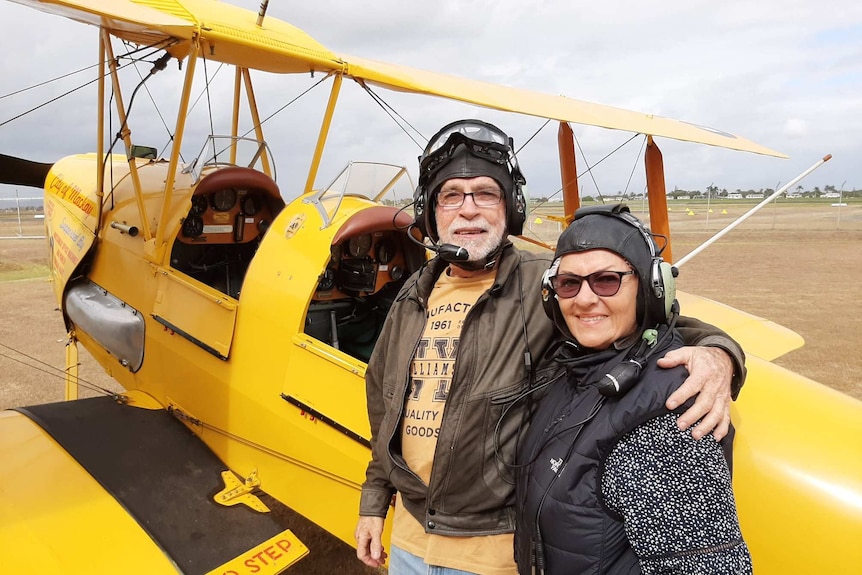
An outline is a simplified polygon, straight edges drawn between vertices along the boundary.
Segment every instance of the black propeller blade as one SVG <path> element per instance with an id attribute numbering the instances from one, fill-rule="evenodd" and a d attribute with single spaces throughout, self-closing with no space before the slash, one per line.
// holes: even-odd
<path id="1" fill-rule="evenodd" d="M 5 184 L 25 186 L 33 187 L 42 189 L 44 185 L 48 173 L 53 164 L 49 163 L 42 163 L 0 154 L 0 183 Z"/>

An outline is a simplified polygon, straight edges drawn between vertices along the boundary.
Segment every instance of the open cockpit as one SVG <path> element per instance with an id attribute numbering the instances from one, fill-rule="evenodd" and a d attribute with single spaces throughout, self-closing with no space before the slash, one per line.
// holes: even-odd
<path id="1" fill-rule="evenodd" d="M 405 230 L 413 220 L 408 214 L 393 207 L 375 206 L 356 213 L 342 227 L 333 239 L 330 260 L 320 278 L 306 317 L 305 328 L 306 333 L 362 361 L 368 360 L 387 313 L 403 283 L 424 262 L 424 249 L 409 240 Z"/>
<path id="2" fill-rule="evenodd" d="M 408 177 L 402 185 L 394 183 L 407 174 L 403 168 L 385 165 L 353 163 L 329 186 L 307 196 L 308 216 L 293 231 L 288 223 L 281 240 L 274 238 L 275 246 L 287 241 L 280 250 L 285 261 L 293 261 L 291 235 L 297 231 L 303 238 L 310 237 L 317 247 L 302 243 L 303 261 L 313 252 L 321 254 L 320 268 L 312 268 L 313 290 L 302 325 L 305 334 L 360 361 L 368 360 L 389 309 L 406 279 L 424 263 L 427 255 L 422 245 L 407 235 L 413 217 L 394 201 L 383 202 L 381 197 L 398 186 L 401 195 L 413 189 Z M 205 170 L 192 192 L 190 204 L 171 248 L 170 268 L 195 281 L 189 285 L 203 284 L 238 301 L 230 305 L 237 306 L 248 271 L 265 235 L 285 206 L 277 185 L 269 176 L 251 168 L 233 165 Z M 167 318 L 161 318 L 165 325 L 180 332 L 179 326 Z M 228 354 L 220 351 L 219 356 L 226 359 Z M 233 339 L 226 331 L 223 338 Z M 203 341 L 207 336 L 195 335 Z"/>
<path id="3" fill-rule="evenodd" d="M 426 261 L 425 248 L 408 236 L 412 215 L 394 205 L 369 204 L 343 221 L 331 241 L 329 261 L 320 276 L 306 316 L 305 333 L 361 361 L 368 360 L 389 309 L 406 279 Z M 406 182 L 408 193 L 413 191 L 404 168 L 382 164 L 350 163 L 332 183 L 307 201 L 315 206 L 326 227 L 338 221 L 337 214 L 346 196 L 357 196 L 377 202 L 392 191 L 396 198 Z"/>
<path id="4" fill-rule="evenodd" d="M 194 190 L 189 211 L 183 220 L 181 228 L 171 252 L 171 267 L 238 300 L 245 274 L 261 240 L 276 216 L 285 206 L 276 183 L 268 176 L 253 169 L 233 166 L 222 168 L 203 177 Z"/>

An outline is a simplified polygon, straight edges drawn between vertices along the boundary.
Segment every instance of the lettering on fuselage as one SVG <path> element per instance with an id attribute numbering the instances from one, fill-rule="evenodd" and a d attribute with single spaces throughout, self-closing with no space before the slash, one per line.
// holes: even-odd
<path id="1" fill-rule="evenodd" d="M 63 179 L 63 175 L 59 174 L 47 182 L 46 190 L 60 199 L 72 204 L 88 216 L 93 214 L 96 208 L 96 204 L 82 192 L 80 188 L 76 185 Z"/>
<path id="2" fill-rule="evenodd" d="M 239 575 L 256 574 L 267 575 L 273 573 L 280 572 L 305 554 L 300 543 L 300 548 L 295 547 L 289 539 L 283 537 L 276 540 L 271 540 L 260 546 L 246 552 L 211 572 L 221 575 Z"/>
<path id="3" fill-rule="evenodd" d="M 85 241 L 85 237 L 82 233 L 74 231 L 64 218 L 60 226 L 60 228 L 67 236 L 71 244 L 75 245 L 79 250 L 83 247 Z"/>
<path id="4" fill-rule="evenodd" d="M 66 277 L 77 265 L 81 258 L 86 239 L 85 235 L 81 232 L 75 231 L 65 218 L 52 234 L 52 258 L 51 265 L 59 271 L 61 276 Z"/>

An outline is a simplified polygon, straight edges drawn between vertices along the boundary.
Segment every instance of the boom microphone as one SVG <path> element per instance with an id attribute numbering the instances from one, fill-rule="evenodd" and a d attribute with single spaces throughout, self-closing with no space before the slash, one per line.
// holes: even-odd
<path id="1" fill-rule="evenodd" d="M 463 247 L 452 244 L 442 244 L 438 245 L 425 243 L 418 241 L 411 232 L 415 226 L 409 225 L 407 234 L 408 238 L 415 243 L 425 248 L 434 252 L 441 257 L 444 261 L 451 262 L 463 262 L 468 261 L 470 257 L 468 251 Z"/>
<path id="2" fill-rule="evenodd" d="M 467 250 L 463 247 L 451 244 L 442 244 L 438 246 L 427 246 L 428 248 L 435 252 L 444 260 L 450 262 L 459 262 L 468 261 L 470 256 Z"/>

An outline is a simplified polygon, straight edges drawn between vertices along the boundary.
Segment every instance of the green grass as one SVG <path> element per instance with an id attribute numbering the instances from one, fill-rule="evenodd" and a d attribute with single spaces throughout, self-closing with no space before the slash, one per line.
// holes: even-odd
<path id="1" fill-rule="evenodd" d="M 0 282 L 24 280 L 49 277 L 49 269 L 47 265 L 41 264 L 23 264 L 10 266 L 0 263 Z"/>

